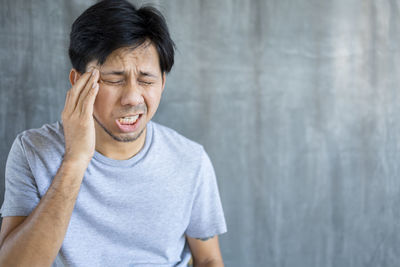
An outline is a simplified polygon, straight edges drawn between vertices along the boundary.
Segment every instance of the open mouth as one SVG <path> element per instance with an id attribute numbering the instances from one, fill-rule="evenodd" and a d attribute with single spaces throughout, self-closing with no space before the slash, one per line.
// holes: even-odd
<path id="1" fill-rule="evenodd" d="M 123 117 L 118 119 L 119 123 L 122 125 L 130 125 L 135 124 L 135 123 L 138 119 L 140 115 L 138 113 L 138 115 L 127 117 Z"/>
<path id="2" fill-rule="evenodd" d="M 127 133 L 136 131 L 138 128 L 143 114 L 139 114 L 132 116 L 122 117 L 116 120 L 116 123 L 120 131 Z"/>

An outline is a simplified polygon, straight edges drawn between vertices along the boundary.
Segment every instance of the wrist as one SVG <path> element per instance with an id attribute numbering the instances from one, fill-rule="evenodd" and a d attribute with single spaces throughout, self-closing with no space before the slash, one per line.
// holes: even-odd
<path id="1" fill-rule="evenodd" d="M 62 164 L 63 168 L 74 170 L 86 170 L 89 164 L 90 160 L 91 159 L 75 157 L 64 156 L 64 158 Z"/>

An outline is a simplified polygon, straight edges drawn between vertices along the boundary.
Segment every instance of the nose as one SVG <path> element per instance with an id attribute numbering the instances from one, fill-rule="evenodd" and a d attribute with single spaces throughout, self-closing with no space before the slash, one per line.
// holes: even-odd
<path id="1" fill-rule="evenodd" d="M 131 81 L 125 86 L 121 99 L 121 105 L 123 106 L 127 105 L 136 106 L 144 103 L 144 100 L 140 86 L 138 85 L 136 81 Z"/>

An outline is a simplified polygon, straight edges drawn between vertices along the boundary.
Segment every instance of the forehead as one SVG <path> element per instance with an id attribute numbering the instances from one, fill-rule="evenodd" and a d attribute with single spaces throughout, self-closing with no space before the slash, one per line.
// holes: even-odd
<path id="1" fill-rule="evenodd" d="M 137 47 L 125 47 L 114 50 L 107 58 L 103 65 L 100 66 L 100 71 L 109 71 L 113 70 L 122 71 L 129 71 L 133 69 L 139 71 L 146 71 L 161 72 L 160 70 L 159 59 L 157 51 L 154 45 L 150 42 L 146 42 L 141 45 Z M 88 64 L 88 68 L 96 66 L 96 62 L 93 61 Z"/>

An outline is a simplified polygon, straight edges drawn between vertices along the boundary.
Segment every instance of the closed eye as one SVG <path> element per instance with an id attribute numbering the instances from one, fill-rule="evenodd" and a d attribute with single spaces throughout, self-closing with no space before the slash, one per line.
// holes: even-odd
<path id="1" fill-rule="evenodd" d="M 104 80 L 104 82 L 111 84 L 118 84 L 123 82 L 123 80 L 117 81 L 108 81 Z"/>
<path id="2" fill-rule="evenodd" d="M 113 84 L 113 85 L 118 84 L 122 84 L 124 81 L 125 80 L 113 81 L 102 80 L 104 83 Z M 143 85 L 148 86 L 154 84 L 154 82 L 144 81 L 138 81 L 138 83 Z"/>
<path id="3" fill-rule="evenodd" d="M 154 82 L 143 81 L 139 81 L 140 84 L 147 85 L 152 85 L 153 83 Z"/>

